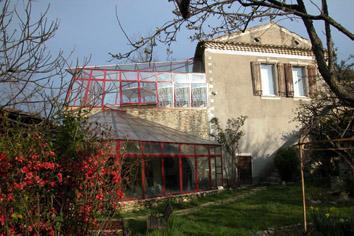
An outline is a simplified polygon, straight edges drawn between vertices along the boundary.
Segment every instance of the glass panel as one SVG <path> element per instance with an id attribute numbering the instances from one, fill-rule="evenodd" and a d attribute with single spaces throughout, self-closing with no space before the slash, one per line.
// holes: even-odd
<path id="1" fill-rule="evenodd" d="M 195 177 L 194 173 L 195 167 L 195 159 L 193 158 L 182 158 L 183 177 L 183 191 L 190 192 L 195 190 Z"/>
<path id="2" fill-rule="evenodd" d="M 215 158 L 210 158 L 211 168 L 211 187 L 214 188 L 216 187 L 216 178 L 215 163 Z"/>
<path id="3" fill-rule="evenodd" d="M 181 144 L 181 153 L 184 154 L 188 154 L 193 155 L 194 153 L 194 146 L 192 145 L 183 144 L 182 146 Z"/>
<path id="4" fill-rule="evenodd" d="M 273 69 L 273 65 L 265 64 L 261 64 L 261 79 L 262 91 L 262 95 L 267 96 L 275 96 L 274 76 Z"/>
<path id="5" fill-rule="evenodd" d="M 139 198 L 142 196 L 141 177 L 141 159 L 135 158 L 124 158 L 123 160 L 122 171 L 121 173 L 123 190 L 126 197 L 130 197 Z"/>
<path id="6" fill-rule="evenodd" d="M 190 81 L 189 74 L 185 73 L 175 73 L 177 74 L 173 74 L 174 79 L 175 83 L 190 83 Z"/>
<path id="7" fill-rule="evenodd" d="M 149 103 L 156 102 L 156 84 L 154 83 L 145 83 L 141 82 L 140 85 L 141 90 L 140 88 L 141 103 Z"/>
<path id="8" fill-rule="evenodd" d="M 294 87 L 294 96 L 297 97 L 305 96 L 305 82 L 303 68 L 301 67 L 293 67 L 292 70 L 293 81 Z"/>
<path id="9" fill-rule="evenodd" d="M 122 103 L 138 103 L 138 83 L 136 82 L 122 82 L 122 91 L 123 99 Z"/>
<path id="10" fill-rule="evenodd" d="M 137 81 L 138 79 L 138 73 L 136 72 L 121 72 L 121 79 L 124 80 L 133 80 Z"/>
<path id="11" fill-rule="evenodd" d="M 221 186 L 222 184 L 222 172 L 221 157 L 216 157 L 215 160 L 216 177 L 216 184 L 217 186 Z"/>
<path id="12" fill-rule="evenodd" d="M 79 106 L 80 106 L 84 97 L 85 92 L 87 87 L 88 81 L 86 80 L 79 80 L 75 81 L 72 87 L 69 103 L 70 105 Z"/>
<path id="13" fill-rule="evenodd" d="M 150 72 L 140 72 L 140 77 L 142 81 L 156 81 L 157 77 L 156 78 L 156 73 Z"/>
<path id="14" fill-rule="evenodd" d="M 202 83 L 195 83 L 197 84 L 192 84 L 192 107 L 206 107 L 207 105 L 207 91 L 206 84 Z"/>
<path id="15" fill-rule="evenodd" d="M 139 143 L 134 141 L 128 141 L 124 142 L 121 142 L 121 154 L 130 153 L 141 153 L 139 145 Z"/>
<path id="16" fill-rule="evenodd" d="M 155 196 L 161 193 L 162 189 L 162 185 L 161 164 L 161 158 L 146 158 L 145 161 L 145 184 L 146 194 L 149 196 Z"/>
<path id="17" fill-rule="evenodd" d="M 119 72 L 115 71 L 107 71 L 106 74 L 106 80 L 111 80 L 118 81 L 119 79 Z"/>
<path id="18" fill-rule="evenodd" d="M 102 70 L 92 70 L 92 77 L 95 79 L 104 79 L 104 71 Z"/>
<path id="19" fill-rule="evenodd" d="M 171 154 L 178 154 L 178 144 L 164 144 L 164 147 L 163 152 Z"/>
<path id="20" fill-rule="evenodd" d="M 198 164 L 198 171 L 199 189 L 201 190 L 205 190 L 209 189 L 209 166 L 208 157 L 197 158 Z"/>
<path id="21" fill-rule="evenodd" d="M 161 147 L 160 143 L 144 143 L 144 153 L 161 153 L 162 151 L 161 152 Z"/>
<path id="22" fill-rule="evenodd" d="M 117 104 L 117 106 L 120 102 L 119 87 L 119 82 L 117 81 L 113 82 L 106 82 L 105 87 L 105 91 L 104 104 L 108 105 L 112 105 Z"/>
<path id="23" fill-rule="evenodd" d="M 179 163 L 178 158 L 164 158 L 165 171 L 166 185 L 166 193 L 180 192 L 179 191 Z"/>
<path id="24" fill-rule="evenodd" d="M 90 77 L 91 70 L 83 69 L 83 70 L 79 72 L 77 76 L 78 78 L 89 79 Z"/>
<path id="25" fill-rule="evenodd" d="M 176 82 L 175 87 L 175 107 L 189 107 L 190 93 L 190 84 L 177 84 Z"/>
<path id="26" fill-rule="evenodd" d="M 162 82 L 158 83 L 158 90 L 159 106 L 164 107 L 172 107 L 173 105 L 173 90 L 172 83 L 160 83 Z"/>
<path id="27" fill-rule="evenodd" d="M 190 82 L 195 83 L 206 83 L 206 79 L 204 74 L 197 74 L 194 73 L 190 74 L 192 78 L 192 81 Z"/>
<path id="28" fill-rule="evenodd" d="M 172 74 L 170 73 L 160 73 L 156 75 L 158 76 L 157 77 L 158 81 L 172 81 Z"/>
<path id="29" fill-rule="evenodd" d="M 207 150 L 208 146 L 199 145 L 197 146 L 196 147 L 196 153 L 199 154 L 208 154 L 208 148 Z"/>
<path id="30" fill-rule="evenodd" d="M 103 86 L 103 82 L 102 81 L 98 81 L 92 80 L 90 85 L 88 97 L 88 103 L 95 106 L 97 105 L 101 105 L 102 99 L 103 89 L 102 84 Z"/>

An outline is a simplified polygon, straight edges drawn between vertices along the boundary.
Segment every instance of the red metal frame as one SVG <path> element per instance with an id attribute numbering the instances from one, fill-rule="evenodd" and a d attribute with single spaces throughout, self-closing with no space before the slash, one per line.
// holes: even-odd
<path id="1" fill-rule="evenodd" d="M 199 185 L 198 159 L 208 157 L 208 167 L 209 165 L 208 181 L 209 189 L 215 188 L 217 184 L 216 185 L 212 183 L 211 172 L 212 174 L 212 168 L 216 168 L 216 159 L 220 157 L 221 165 L 222 167 L 222 155 L 220 145 L 196 144 L 166 143 L 162 142 L 144 141 L 137 141 L 140 148 L 140 153 L 130 153 L 128 152 L 124 153 L 124 158 L 133 158 L 141 160 L 141 180 L 142 198 L 147 198 L 146 193 L 147 185 L 146 187 L 145 159 L 150 158 L 154 158 L 161 159 L 161 180 L 162 186 L 161 193 L 155 196 L 164 196 L 174 194 L 176 193 L 166 191 L 166 187 L 165 158 L 176 158 L 178 165 L 178 185 L 179 191 L 177 194 L 183 194 L 193 192 L 200 192 Z M 185 191 L 183 185 L 183 163 L 182 158 L 191 158 L 195 165 L 194 168 L 194 173 L 195 185 L 194 190 L 190 191 Z M 148 153 L 144 151 L 144 144 L 150 143 L 159 143 L 159 153 Z M 175 153 L 164 153 L 165 148 L 165 144 L 174 144 L 178 145 L 178 151 Z M 184 154 L 182 151 L 182 145 L 188 145 L 193 146 L 193 152 L 189 154 Z M 206 146 L 209 153 L 203 154 L 197 154 L 197 146 Z M 126 140 L 115 140 L 116 144 L 116 153 L 120 152 L 120 148 Z M 213 167 L 211 164 L 211 158 L 215 159 Z M 215 148 L 212 155 L 209 148 Z M 223 182 L 223 175 L 221 172 L 221 179 Z M 122 158 L 120 154 L 116 156 Z M 220 153 L 217 153 L 217 150 L 220 150 Z M 217 176 L 217 171 L 214 172 Z M 218 176 L 215 177 L 217 181 Z"/>
<path id="2" fill-rule="evenodd" d="M 134 70 L 115 70 L 107 69 L 87 68 L 81 70 L 85 71 L 89 71 L 88 77 L 80 77 L 80 75 L 72 78 L 72 82 L 68 91 L 66 95 L 66 102 L 69 106 L 74 107 L 78 107 L 87 106 L 91 107 L 104 109 L 105 105 L 106 89 L 106 82 L 115 82 L 119 83 L 119 94 L 120 98 L 118 102 L 118 93 L 113 103 L 108 105 L 112 105 L 116 106 L 137 105 L 154 105 L 159 106 L 158 83 L 172 82 L 172 80 L 141 80 L 141 73 L 148 72 L 154 73 L 157 75 L 162 73 L 179 74 L 184 74 L 188 75 L 188 73 L 176 72 L 157 72 Z M 138 102 L 124 101 L 124 87 L 123 83 L 137 83 L 137 96 L 136 98 Z M 142 94 L 142 83 L 155 83 L 155 92 L 154 90 L 155 101 L 144 101 L 144 97 Z M 90 95 L 91 97 L 90 90 L 93 82 L 99 83 L 102 87 L 102 94 L 99 94 L 101 101 L 94 101 L 94 104 L 91 104 Z M 122 78 L 122 74 L 126 72 L 136 73 L 136 79 L 128 79 L 126 80 Z M 193 85 L 189 84 L 189 99 L 188 106 L 189 108 L 193 107 L 192 97 L 192 86 Z M 111 79 L 107 78 L 107 72 L 117 72 L 117 79 Z M 94 71 L 101 71 L 103 74 L 103 78 L 96 78 L 92 75 Z M 73 87 L 75 83 L 80 81 L 83 83 L 79 85 L 78 93 L 77 91 L 73 91 Z M 84 90 L 84 95 L 80 102 L 76 100 L 81 92 L 82 86 Z M 176 97 L 174 92 L 173 95 L 173 106 L 176 107 Z M 76 95 L 73 102 L 71 100 L 71 96 L 72 94 Z M 87 81 L 87 86 L 83 87 L 85 81 Z"/>

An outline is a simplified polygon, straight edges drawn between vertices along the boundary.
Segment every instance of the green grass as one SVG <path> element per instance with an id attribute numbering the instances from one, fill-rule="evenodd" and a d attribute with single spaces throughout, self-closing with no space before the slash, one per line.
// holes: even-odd
<path id="1" fill-rule="evenodd" d="M 220 194 L 197 199 L 189 203 L 175 204 L 174 207 L 175 211 L 169 222 L 169 226 L 163 231 L 150 232 L 149 235 L 255 235 L 257 231 L 266 229 L 272 227 L 277 227 L 302 223 L 302 210 L 301 191 L 300 186 L 294 185 L 290 186 L 274 186 L 266 188 L 243 198 L 226 204 L 205 206 L 200 205 L 207 202 L 213 202 L 231 198 L 250 190 L 244 190 L 240 193 L 237 191 L 226 191 Z M 346 203 L 333 205 L 330 201 L 321 203 L 318 207 L 325 210 L 330 208 L 345 215 L 351 215 L 354 211 L 354 203 Z M 133 230 L 134 235 L 144 234 L 146 225 L 145 220 L 137 220 L 131 219 L 128 223 L 128 227 Z M 318 195 L 324 189 L 316 188 L 308 188 L 308 196 Z M 192 207 L 194 210 L 184 215 L 179 215 L 178 209 L 187 209 Z"/>

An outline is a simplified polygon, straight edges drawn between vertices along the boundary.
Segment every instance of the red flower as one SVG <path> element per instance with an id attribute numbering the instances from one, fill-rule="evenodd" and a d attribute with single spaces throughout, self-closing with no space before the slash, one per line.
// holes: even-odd
<path id="1" fill-rule="evenodd" d="M 24 183 L 14 183 L 14 187 L 19 190 L 23 190 L 24 186 Z"/>
<path id="2" fill-rule="evenodd" d="M 62 174 L 59 172 L 57 175 L 57 176 L 59 183 L 62 183 Z"/>
<path id="3" fill-rule="evenodd" d="M 13 201 L 14 197 L 12 193 L 10 193 L 9 195 L 8 193 L 7 200 L 9 201 Z"/>
<path id="4" fill-rule="evenodd" d="M 23 163 L 24 159 L 22 156 L 17 156 L 19 157 L 15 157 L 15 160 L 19 162 L 19 163 Z"/>
<path id="5" fill-rule="evenodd" d="M 26 166 L 22 168 L 21 171 L 23 173 L 27 173 L 25 174 L 29 173 L 29 168 Z"/>
<path id="6" fill-rule="evenodd" d="M 5 217 L 6 216 L 2 215 L 0 217 L 0 222 L 3 227 L 5 224 Z"/>
<path id="7" fill-rule="evenodd" d="M 55 157 L 55 152 L 51 151 L 49 151 L 48 154 L 50 157 Z"/>
<path id="8" fill-rule="evenodd" d="M 101 193 L 99 194 L 97 194 L 96 197 L 97 200 L 103 200 L 104 198 L 103 194 Z"/>

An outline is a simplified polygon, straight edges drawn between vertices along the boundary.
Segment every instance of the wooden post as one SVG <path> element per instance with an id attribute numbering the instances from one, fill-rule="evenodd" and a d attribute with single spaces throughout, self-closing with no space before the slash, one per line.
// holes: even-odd
<path id="1" fill-rule="evenodd" d="M 304 143 L 299 143 L 299 154 L 301 166 L 300 165 L 301 175 L 301 181 L 302 193 L 303 211 L 304 229 L 304 234 L 308 233 L 307 232 L 307 224 L 306 199 L 305 191 L 304 174 L 304 165 L 303 148 Z"/>

